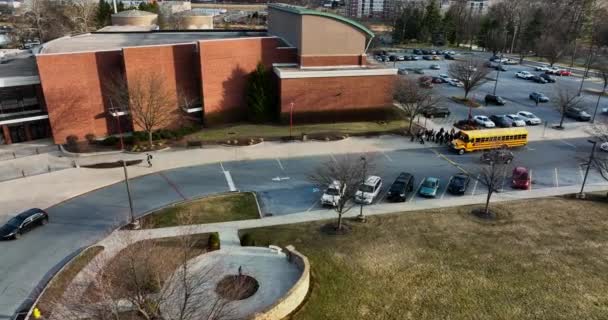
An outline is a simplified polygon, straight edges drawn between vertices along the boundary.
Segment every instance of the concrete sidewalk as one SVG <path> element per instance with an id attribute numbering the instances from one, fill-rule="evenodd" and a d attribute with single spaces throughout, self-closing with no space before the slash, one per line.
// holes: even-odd
<path id="1" fill-rule="evenodd" d="M 153 167 L 149 169 L 146 163 L 129 167 L 128 172 L 130 178 L 136 177 L 170 169 L 231 161 L 261 159 L 285 159 L 293 157 L 351 153 L 380 152 L 401 149 L 428 148 L 436 146 L 429 144 L 421 145 L 417 143 L 411 143 L 408 138 L 394 135 L 388 135 L 374 138 L 352 137 L 339 141 L 310 141 L 306 142 L 296 141 L 287 143 L 275 142 L 264 142 L 257 145 L 241 147 L 230 147 L 218 146 L 209 148 L 172 150 L 153 152 Z M 10 181 L 0 182 L 0 223 L 17 212 L 33 207 L 46 208 L 81 194 L 122 181 L 124 177 L 123 168 L 105 169 L 89 169 L 80 167 L 67 169 L 46 174 L 28 177 Z M 73 158 L 78 165 L 105 162 L 112 162 L 123 159 L 140 159 L 145 160 L 145 154 L 130 154 L 123 153 L 80 158 Z"/>

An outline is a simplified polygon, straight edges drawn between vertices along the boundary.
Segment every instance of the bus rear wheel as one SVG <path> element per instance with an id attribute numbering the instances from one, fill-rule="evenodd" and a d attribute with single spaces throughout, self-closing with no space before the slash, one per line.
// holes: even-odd
<path id="1" fill-rule="evenodd" d="M 459 155 L 463 155 L 465 152 L 465 150 L 463 149 L 459 149 L 458 152 Z"/>

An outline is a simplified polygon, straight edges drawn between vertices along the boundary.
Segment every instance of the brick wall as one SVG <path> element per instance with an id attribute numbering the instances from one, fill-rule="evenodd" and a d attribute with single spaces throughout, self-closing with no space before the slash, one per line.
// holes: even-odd
<path id="1" fill-rule="evenodd" d="M 330 77 L 292 79 L 280 79 L 281 118 L 285 121 L 289 118 L 290 103 L 294 101 L 294 119 L 298 121 L 313 122 L 323 121 L 368 120 L 385 118 L 386 107 L 392 105 L 392 93 L 395 76 L 391 75 L 384 75 L 380 76 Z"/>
<path id="2" fill-rule="evenodd" d="M 126 80 L 128 84 L 140 81 L 149 81 L 150 77 L 161 77 L 166 91 L 158 94 L 166 95 L 170 102 L 167 107 L 171 117 L 161 127 L 176 128 L 186 123 L 183 112 L 179 108 L 185 104 L 184 98 L 191 102 L 200 99 L 200 85 L 198 69 L 199 62 L 195 44 L 181 44 L 176 45 L 138 47 L 124 48 L 123 50 Z M 143 128 L 136 127 L 136 131 Z"/>
<path id="3" fill-rule="evenodd" d="M 300 65 L 303 67 L 332 66 L 357 65 L 365 65 L 367 64 L 365 55 L 351 55 L 347 56 L 299 56 Z"/>
<path id="4" fill-rule="evenodd" d="M 79 140 L 83 140 L 88 133 L 97 136 L 105 136 L 108 132 L 108 125 L 103 96 L 104 97 L 102 76 L 120 72 L 122 64 L 120 51 L 106 51 L 104 52 L 91 52 L 55 55 L 40 55 L 36 58 L 44 96 L 44 100 L 49 114 L 49 118 L 55 143 L 65 143 L 68 136 L 75 135 Z"/>
<path id="5" fill-rule="evenodd" d="M 245 92 L 248 74 L 254 71 L 257 65 L 261 61 L 269 68 L 275 63 L 297 63 L 296 49 L 277 48 L 283 44 L 276 38 L 244 38 L 238 39 L 199 41 L 202 88 L 204 102 L 205 122 L 209 124 L 244 120 L 246 116 L 246 107 Z"/>

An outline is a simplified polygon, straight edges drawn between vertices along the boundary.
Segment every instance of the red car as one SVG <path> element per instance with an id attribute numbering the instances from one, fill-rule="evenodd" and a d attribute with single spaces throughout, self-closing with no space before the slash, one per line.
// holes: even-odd
<path id="1" fill-rule="evenodd" d="M 531 182 L 530 177 L 528 170 L 524 167 L 515 167 L 512 173 L 512 188 L 519 189 L 529 189 L 530 187 Z"/>
<path id="2" fill-rule="evenodd" d="M 560 70 L 556 73 L 560 76 L 570 76 L 573 74 L 570 71 L 566 70 Z"/>

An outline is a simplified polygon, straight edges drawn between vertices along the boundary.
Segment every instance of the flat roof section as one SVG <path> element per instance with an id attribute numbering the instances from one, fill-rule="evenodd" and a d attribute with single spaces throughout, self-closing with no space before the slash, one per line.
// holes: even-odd
<path id="1" fill-rule="evenodd" d="M 298 66 L 287 66 L 275 65 L 273 68 L 275 74 L 281 79 L 315 78 L 346 77 L 356 77 L 396 75 L 398 70 L 394 68 L 381 68 L 373 66 L 355 66 L 333 67 L 320 67 L 302 68 Z"/>
<path id="2" fill-rule="evenodd" d="M 150 46 L 156 45 L 177 44 L 194 43 L 200 40 L 225 39 L 268 36 L 266 30 L 248 31 L 250 30 L 238 31 L 229 31 L 207 30 L 203 31 L 186 32 L 182 31 L 176 32 L 127 32 L 121 33 L 113 32 L 105 33 L 101 32 L 85 34 L 69 37 L 65 37 L 53 40 L 44 44 L 39 54 L 54 54 L 99 51 L 118 50 L 125 47 Z"/>

